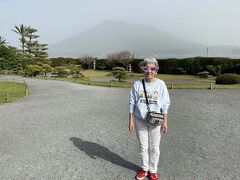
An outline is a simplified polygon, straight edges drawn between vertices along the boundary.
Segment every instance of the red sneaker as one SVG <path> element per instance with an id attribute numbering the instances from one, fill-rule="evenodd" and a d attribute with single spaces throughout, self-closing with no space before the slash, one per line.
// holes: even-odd
<path id="1" fill-rule="evenodd" d="M 138 180 L 142 180 L 149 174 L 147 173 L 149 172 L 142 170 L 138 172 L 136 176 L 136 179 Z"/>
<path id="2" fill-rule="evenodd" d="M 158 176 L 157 173 L 150 173 L 149 180 L 158 180 Z"/>

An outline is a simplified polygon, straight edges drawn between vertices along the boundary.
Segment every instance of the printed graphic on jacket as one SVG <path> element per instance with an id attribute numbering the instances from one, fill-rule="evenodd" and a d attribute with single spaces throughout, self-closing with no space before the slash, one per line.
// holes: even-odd
<path id="1" fill-rule="evenodd" d="M 147 93 L 147 97 L 148 97 L 149 104 L 155 104 L 156 106 L 157 102 L 159 96 L 158 91 L 152 91 L 152 92 L 150 91 L 145 92 Z M 142 90 L 139 92 L 140 102 L 141 103 L 146 103 L 146 100 L 144 90 Z"/>

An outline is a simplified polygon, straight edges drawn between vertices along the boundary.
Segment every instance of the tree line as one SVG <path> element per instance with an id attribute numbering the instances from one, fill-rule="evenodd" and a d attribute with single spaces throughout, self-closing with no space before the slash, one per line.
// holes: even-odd
<path id="1" fill-rule="evenodd" d="M 159 60 L 160 72 L 160 73 L 169 74 L 182 74 L 197 75 L 199 72 L 208 71 L 211 75 L 216 76 L 227 73 L 231 73 L 240 74 L 240 59 L 235 59 L 216 57 L 195 57 L 193 58 L 177 59 L 173 59 Z"/>
<path id="2" fill-rule="evenodd" d="M 166 74 L 183 74 L 196 75 L 200 72 L 205 71 L 209 71 L 210 74 L 217 76 L 221 74 L 230 73 L 240 74 L 240 59 L 236 59 L 216 57 L 192 57 L 194 58 L 175 59 L 177 58 L 161 59 L 157 59 L 160 67 L 159 73 Z M 130 64 L 133 72 L 140 72 L 139 63 L 144 60 L 142 59 L 133 58 L 125 59 L 125 63 L 117 58 L 112 58 L 110 55 L 110 59 L 106 58 L 107 59 L 99 59 L 95 58 L 96 66 L 96 70 L 111 70 L 115 67 L 123 67 L 127 70 Z M 87 64 L 84 60 L 85 58 L 70 58 L 66 58 L 61 57 L 57 58 L 50 58 L 53 66 L 65 66 L 71 64 L 82 65 L 85 69 L 92 68 L 93 61 L 87 61 L 92 64 Z"/>

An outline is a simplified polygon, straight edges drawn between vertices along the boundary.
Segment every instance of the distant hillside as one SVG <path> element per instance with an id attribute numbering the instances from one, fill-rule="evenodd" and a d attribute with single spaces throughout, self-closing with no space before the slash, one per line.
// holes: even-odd
<path id="1" fill-rule="evenodd" d="M 201 56 L 207 56 L 206 48 L 208 48 L 204 45 L 199 44 L 182 40 L 173 36 L 163 32 L 151 26 L 131 24 L 119 21 L 105 21 L 96 27 L 80 33 L 75 36 L 68 38 L 57 44 L 49 45 L 49 56 L 70 56 L 93 55 L 99 57 L 105 57 L 107 53 L 115 52 L 122 50 L 128 50 L 135 53 L 137 57 L 155 56 L 156 57 L 178 57 Z M 224 47 L 218 46 L 219 51 L 217 52 L 224 57 L 225 52 L 228 56 L 232 54 L 240 57 L 240 48 L 234 47 Z M 216 47 L 209 47 L 209 54 L 211 57 L 211 51 L 215 53 L 218 51 L 213 51 Z"/>

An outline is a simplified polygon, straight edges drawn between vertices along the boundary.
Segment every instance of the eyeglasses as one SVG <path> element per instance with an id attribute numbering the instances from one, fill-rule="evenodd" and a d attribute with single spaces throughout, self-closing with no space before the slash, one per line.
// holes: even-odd
<path id="1" fill-rule="evenodd" d="M 142 67 L 142 69 L 145 73 L 146 72 L 150 69 L 152 71 L 157 71 L 159 69 L 156 67 Z"/>

